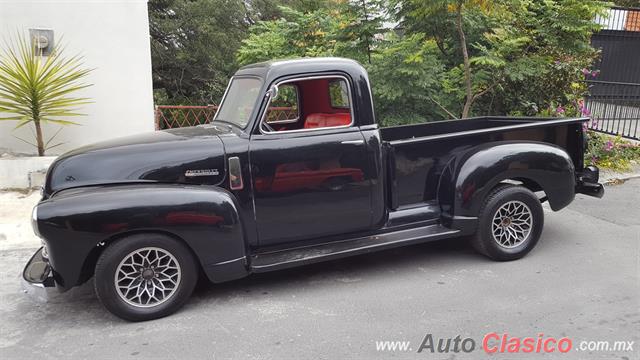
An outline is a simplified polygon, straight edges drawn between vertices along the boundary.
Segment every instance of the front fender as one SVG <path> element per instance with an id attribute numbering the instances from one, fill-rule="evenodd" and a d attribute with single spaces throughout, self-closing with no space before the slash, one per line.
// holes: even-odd
<path id="1" fill-rule="evenodd" d="M 502 141 L 483 144 L 473 148 L 454 158 L 450 161 L 441 177 L 438 190 L 438 198 L 445 219 L 460 219 L 477 217 L 483 202 L 490 191 L 499 183 L 507 179 L 518 180 L 534 188 L 540 187 L 546 193 L 552 210 L 558 210 L 569 204 L 575 196 L 575 170 L 572 160 L 564 149 L 547 143 Z"/>
<path id="2" fill-rule="evenodd" d="M 63 290 L 79 284 L 87 278 L 87 260 L 102 243 L 131 233 L 148 232 L 164 233 L 182 239 L 192 250 L 210 279 L 217 282 L 246 275 L 245 240 L 241 221 L 232 195 L 226 190 L 213 186 L 155 184 L 138 184 L 79 188 L 62 191 L 37 205 L 37 230 L 47 243 L 51 263 L 56 281 Z M 93 263 L 88 268 L 93 270 Z"/>

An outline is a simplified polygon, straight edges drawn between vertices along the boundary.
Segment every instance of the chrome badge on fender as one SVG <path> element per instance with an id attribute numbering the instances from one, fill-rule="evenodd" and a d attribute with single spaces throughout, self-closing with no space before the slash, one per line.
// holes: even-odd
<path id="1" fill-rule="evenodd" d="M 211 176 L 215 176 L 219 175 L 219 173 L 218 169 L 197 169 L 193 170 L 187 170 L 185 173 L 185 177 L 194 177 Z"/>

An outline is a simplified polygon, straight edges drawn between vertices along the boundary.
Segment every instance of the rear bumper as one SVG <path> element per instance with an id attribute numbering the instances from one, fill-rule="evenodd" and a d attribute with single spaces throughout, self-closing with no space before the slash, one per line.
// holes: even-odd
<path id="1" fill-rule="evenodd" d="M 577 177 L 576 186 L 575 192 L 599 198 L 602 198 L 604 194 L 604 189 L 603 185 L 599 183 L 599 169 L 595 166 L 589 166 L 579 173 Z"/>
<path id="2" fill-rule="evenodd" d="M 48 301 L 50 293 L 55 287 L 55 282 L 53 278 L 53 271 L 48 261 L 43 256 L 43 248 L 39 248 L 27 263 L 23 271 L 22 278 L 22 286 L 24 293 L 28 294 L 33 299 L 40 302 L 44 302 Z"/>

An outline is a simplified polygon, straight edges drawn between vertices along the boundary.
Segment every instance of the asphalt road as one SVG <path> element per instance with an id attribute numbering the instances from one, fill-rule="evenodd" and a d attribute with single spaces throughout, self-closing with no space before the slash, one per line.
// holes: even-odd
<path id="1" fill-rule="evenodd" d="M 127 323 L 112 316 L 100 306 L 89 284 L 57 296 L 45 305 L 32 302 L 20 291 L 19 273 L 34 249 L 7 249 L 0 251 L 0 359 L 104 359 L 165 359 L 349 359 L 401 358 L 406 359 L 480 359 L 488 357 L 481 348 L 483 335 L 493 332 L 518 337 L 570 338 L 574 349 L 565 354 L 496 354 L 490 358 L 507 359 L 559 358 L 564 359 L 640 359 L 640 178 L 623 184 L 609 187 L 603 200 L 579 196 L 571 206 L 558 213 L 547 211 L 545 229 L 539 244 L 526 258 L 514 262 L 496 263 L 475 254 L 464 242 L 457 240 L 415 246 L 273 273 L 254 276 L 227 284 L 200 287 L 183 310 L 167 318 L 143 323 Z M 432 353 L 427 349 L 416 353 L 426 334 L 432 334 L 433 339 L 460 337 L 473 339 L 476 349 L 470 353 Z M 633 341 L 633 351 L 576 351 L 581 341 Z M 409 351 L 376 351 L 376 341 L 410 341 Z"/>

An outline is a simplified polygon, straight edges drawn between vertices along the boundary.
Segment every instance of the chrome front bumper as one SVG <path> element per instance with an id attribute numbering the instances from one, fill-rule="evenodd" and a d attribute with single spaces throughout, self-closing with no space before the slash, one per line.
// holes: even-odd
<path id="1" fill-rule="evenodd" d="M 43 256 L 43 248 L 39 248 L 34 254 L 28 262 L 23 270 L 22 283 L 23 292 L 27 294 L 36 301 L 41 302 L 46 302 L 49 298 L 49 294 L 55 287 L 55 283 L 52 269 L 49 263 Z"/>

